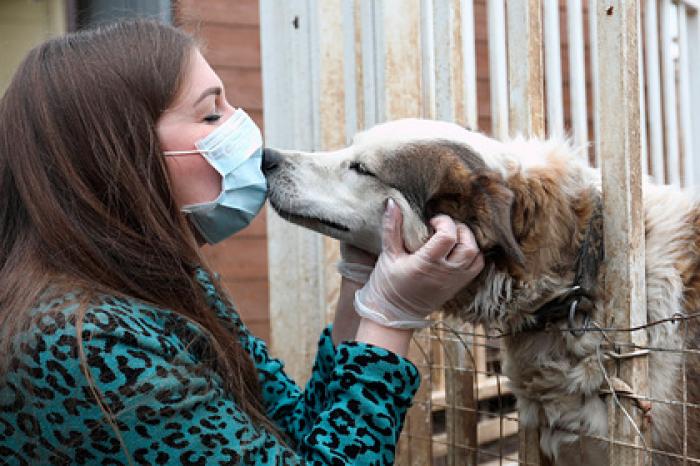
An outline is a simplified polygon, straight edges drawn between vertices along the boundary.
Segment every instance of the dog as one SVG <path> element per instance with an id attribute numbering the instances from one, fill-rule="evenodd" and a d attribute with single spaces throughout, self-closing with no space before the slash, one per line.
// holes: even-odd
<path id="1" fill-rule="evenodd" d="M 600 173 L 582 161 L 582 152 L 565 141 L 517 138 L 502 142 L 452 123 L 431 120 L 405 119 L 384 123 L 357 134 L 349 147 L 334 151 L 313 153 L 265 149 L 262 166 L 268 180 L 270 204 L 282 218 L 376 254 L 381 252 L 381 219 L 387 197 L 395 200 L 403 214 L 403 235 L 407 251 L 416 251 L 430 236 L 429 218 L 441 212 L 469 226 L 486 258 L 483 272 L 445 305 L 445 312 L 460 319 L 499 328 L 504 334 L 503 369 L 517 398 L 522 424 L 539 429 L 541 450 L 558 464 L 597 464 L 605 449 L 608 427 L 604 367 L 611 355 L 603 352 L 608 335 L 594 329 L 605 325 L 603 309 L 606 298 L 603 283 L 605 270 Z M 700 195 L 644 181 L 646 288 L 648 318 L 650 322 L 700 311 Z M 647 328 L 648 346 L 672 351 L 650 351 L 649 359 L 652 440 L 654 449 L 683 454 L 683 408 L 662 400 L 682 401 L 682 352 L 683 346 L 697 348 L 699 329 L 695 319 L 684 321 L 670 321 Z M 700 357 L 687 355 L 688 403 L 700 403 Z M 700 453 L 695 440 L 700 437 L 699 409 L 687 408 L 688 454 L 698 458 Z M 657 453 L 653 464 L 674 464 L 675 459 Z M 638 407 L 648 411 L 649 402 L 641 402 Z"/>

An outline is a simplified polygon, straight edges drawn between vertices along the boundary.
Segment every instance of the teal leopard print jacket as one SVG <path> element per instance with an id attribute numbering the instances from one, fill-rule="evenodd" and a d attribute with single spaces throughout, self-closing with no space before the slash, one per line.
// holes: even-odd
<path id="1" fill-rule="evenodd" d="M 284 372 L 282 362 L 269 356 L 265 343 L 250 334 L 231 305 L 219 296 L 207 275 L 200 270 L 198 278 L 219 317 L 234 326 L 245 349 L 252 355 L 263 391 L 267 415 L 289 439 L 287 447 L 265 430 L 254 428 L 249 418 L 238 408 L 234 399 L 223 390 L 220 377 L 199 364 L 205 336 L 193 325 L 174 313 L 133 300 L 109 298 L 88 310 L 83 329 L 85 355 L 94 380 L 110 410 L 116 414 L 115 423 L 134 464 L 230 465 L 307 464 L 326 465 L 393 464 L 395 446 L 408 408 L 420 382 L 416 367 L 405 359 L 383 349 L 350 341 L 334 347 L 327 327 L 322 334 L 312 375 L 303 392 Z M 107 422 L 79 367 L 72 296 L 38 306 L 37 311 L 42 313 L 38 324 L 20 337 L 8 371 L 0 382 L 0 463 L 16 465 L 58 464 L 125 465 L 130 462 L 111 426 Z"/>

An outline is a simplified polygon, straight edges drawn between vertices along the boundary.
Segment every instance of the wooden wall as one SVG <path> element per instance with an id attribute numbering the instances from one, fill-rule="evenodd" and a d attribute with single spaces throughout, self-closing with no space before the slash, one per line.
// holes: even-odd
<path id="1" fill-rule="evenodd" d="M 235 107 L 243 107 L 262 129 L 263 125 L 262 110 L 262 90 L 258 0 L 178 0 L 173 21 L 185 30 L 195 35 L 202 44 L 203 54 L 223 81 L 228 101 Z M 256 335 L 268 340 L 270 332 L 269 323 L 269 303 L 267 273 L 266 216 L 262 211 L 248 228 L 215 246 L 205 246 L 204 253 L 215 271 L 221 274 L 225 285 L 230 292 L 244 321 Z"/>

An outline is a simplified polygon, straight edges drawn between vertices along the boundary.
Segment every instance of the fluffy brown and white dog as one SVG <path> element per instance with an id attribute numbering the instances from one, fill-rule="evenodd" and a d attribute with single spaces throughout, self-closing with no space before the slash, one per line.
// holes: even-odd
<path id="1" fill-rule="evenodd" d="M 387 197 L 395 199 L 403 213 L 403 233 L 408 251 L 418 249 L 430 235 L 428 219 L 442 212 L 470 226 L 486 259 L 486 266 L 478 278 L 446 305 L 446 310 L 469 322 L 484 322 L 505 332 L 504 370 L 517 398 L 523 424 L 541 428 L 541 449 L 562 464 L 595 464 L 600 444 L 590 443 L 590 451 L 579 449 L 580 433 L 607 437 L 607 408 L 600 391 L 607 387 L 598 359 L 603 339 L 601 332 L 565 330 L 603 325 L 603 282 L 604 266 L 600 173 L 581 162 L 574 149 L 564 142 L 518 139 L 503 143 L 447 122 L 408 119 L 384 123 L 357 135 L 349 148 L 323 153 L 265 150 L 264 169 L 268 178 L 270 203 L 283 218 L 372 252 L 381 251 L 381 217 Z M 700 310 L 700 197 L 687 192 L 645 183 L 646 275 L 648 318 L 652 321 Z M 674 351 L 652 351 L 649 357 L 652 399 L 658 400 L 680 400 L 682 356 Z M 651 413 L 654 448 L 682 454 L 683 419 L 680 407 L 655 401 Z M 691 319 L 686 333 L 684 324 L 670 322 L 648 328 L 649 347 L 681 350 L 687 333 L 689 346 L 697 348 L 698 326 Z M 700 404 L 700 360 L 687 360 L 688 402 Z M 696 442 L 700 435 L 698 409 L 688 408 L 689 453 L 700 456 Z M 657 455 L 655 464 L 665 464 L 669 461 Z"/>

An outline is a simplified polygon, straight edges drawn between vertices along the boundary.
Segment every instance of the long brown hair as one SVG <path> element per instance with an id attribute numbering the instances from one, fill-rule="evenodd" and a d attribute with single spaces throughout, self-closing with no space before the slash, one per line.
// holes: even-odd
<path id="1" fill-rule="evenodd" d="M 197 267 L 205 267 L 192 231 L 174 200 L 155 129 L 158 118 L 175 99 L 196 44 L 191 37 L 171 26 L 141 20 L 116 23 L 50 40 L 33 49 L 23 61 L 0 103 L 0 321 L 2 354 L 8 355 L 14 336 L 29 324 L 29 311 L 46 290 L 70 291 L 78 288 L 98 293 L 130 296 L 176 312 L 199 325 L 209 336 L 213 365 L 240 406 L 257 423 L 275 431 L 265 416 L 255 367 L 232 330 L 227 329 L 208 306 L 194 274 Z M 85 312 L 83 308 L 76 321 L 81 323 Z M 78 330 L 78 348 L 82 348 L 81 334 Z M 86 365 L 82 365 L 87 378 L 91 378 Z"/>

